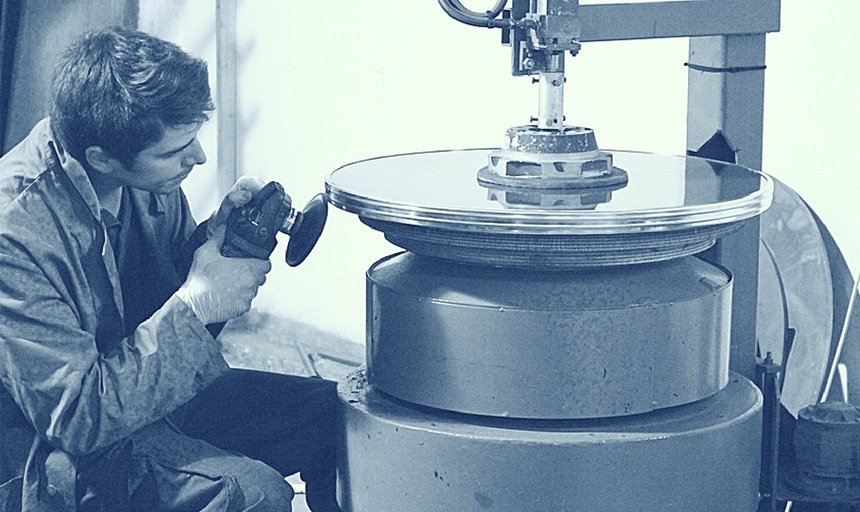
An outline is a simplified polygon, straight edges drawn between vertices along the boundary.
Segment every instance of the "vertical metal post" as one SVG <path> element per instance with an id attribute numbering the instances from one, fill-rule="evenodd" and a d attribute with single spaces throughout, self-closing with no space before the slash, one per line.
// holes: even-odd
<path id="1" fill-rule="evenodd" d="M 223 197 L 239 176 L 238 167 L 238 137 L 237 133 L 238 113 L 237 32 L 237 0 L 216 0 L 216 92 L 217 134 L 217 168 L 219 191 Z"/>
<path id="2" fill-rule="evenodd" d="M 564 100 L 564 81 L 563 62 L 564 54 L 560 53 L 555 56 L 560 58 L 562 64 L 560 72 L 543 72 L 539 73 L 539 110 L 537 126 L 541 129 L 561 129 L 564 124 L 564 112 L 563 108 Z"/>
<path id="3" fill-rule="evenodd" d="M 687 141 L 688 148 L 694 150 L 700 147 L 718 131 L 722 132 L 734 148 L 738 164 L 755 169 L 761 169 L 762 148 L 765 47 L 765 34 L 714 36 L 690 38 L 689 55 Z"/>
<path id="4" fill-rule="evenodd" d="M 690 38 L 688 85 L 687 147 L 690 152 L 697 152 L 716 135 L 722 135 L 730 148 L 736 163 L 755 169 L 761 169 L 762 149 L 765 46 L 765 34 L 713 36 Z M 755 379 L 756 329 L 758 281 L 759 220 L 748 221 L 739 232 L 721 239 L 704 257 L 729 269 L 734 277 L 730 368 L 750 379 Z"/>
<path id="5" fill-rule="evenodd" d="M 780 417 L 781 413 L 780 400 L 781 375 L 782 367 L 773 360 L 772 353 L 768 352 L 763 361 L 757 365 L 757 378 L 756 382 L 763 395 L 763 424 L 761 458 L 760 487 L 761 499 L 758 512 L 777 512 L 778 471 L 780 452 Z"/>

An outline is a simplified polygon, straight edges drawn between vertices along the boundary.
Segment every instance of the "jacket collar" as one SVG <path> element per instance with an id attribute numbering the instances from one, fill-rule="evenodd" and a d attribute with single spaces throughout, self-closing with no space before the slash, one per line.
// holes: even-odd
<path id="1" fill-rule="evenodd" d="M 49 167 L 60 167 L 68 177 L 90 211 L 97 220 L 101 221 L 101 212 L 102 208 L 96 193 L 82 164 L 66 152 L 59 140 L 54 134 L 50 126 L 50 119 L 44 119 L 45 127 L 41 134 L 40 143 L 40 150 Z"/>
<path id="2" fill-rule="evenodd" d="M 50 119 L 46 118 L 39 123 L 44 123 L 44 128 L 41 133 L 39 148 L 45 161 L 51 167 L 59 167 L 65 172 L 92 214 L 98 221 L 102 222 L 102 207 L 87 173 L 82 164 L 68 153 L 67 153 L 59 140 L 52 131 L 50 124 Z M 148 212 L 152 215 L 162 214 L 166 211 L 165 198 L 160 195 L 136 190 L 132 190 L 132 195 L 148 194 Z"/>

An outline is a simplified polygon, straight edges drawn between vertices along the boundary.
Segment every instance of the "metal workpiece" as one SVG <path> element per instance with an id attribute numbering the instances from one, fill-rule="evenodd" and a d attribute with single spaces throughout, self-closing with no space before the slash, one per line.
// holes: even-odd
<path id="1" fill-rule="evenodd" d="M 598 204 L 547 209 L 541 204 L 518 204 L 499 200 L 497 190 L 479 181 L 477 174 L 493 150 L 473 149 L 395 155 L 356 162 L 337 169 L 327 177 L 326 188 L 330 201 L 337 207 L 358 215 L 366 224 L 383 232 L 391 242 L 411 251 L 430 256 L 480 264 L 556 268 L 596 265 L 614 265 L 657 261 L 700 252 L 713 245 L 716 239 L 734 230 L 741 221 L 757 216 L 771 204 L 772 182 L 766 175 L 740 166 L 691 157 L 657 155 L 613 150 L 613 164 L 627 172 L 627 183 L 613 190 L 608 201 Z M 571 195 L 592 193 L 586 189 L 566 192 Z"/>
<path id="2" fill-rule="evenodd" d="M 375 388 L 405 401 L 446 410 L 491 416 L 529 418 L 592 418 L 637 414 L 699 400 L 720 391 L 728 381 L 731 282 L 728 273 L 693 256 L 655 264 L 561 272 L 520 271 L 456 264 L 406 253 L 378 261 L 368 272 L 368 375 Z"/>
<path id="3" fill-rule="evenodd" d="M 696 403 L 642 415 L 603 420 L 547 421 L 492 419 L 427 410 L 385 397 L 368 384 L 361 370 L 340 383 L 338 392 L 343 406 L 345 427 L 339 471 L 340 504 L 345 512 L 373 512 L 385 510 L 433 511 L 500 510 L 619 512 L 753 511 L 757 505 L 762 400 L 754 384 L 734 374 L 723 391 Z"/>
<path id="4" fill-rule="evenodd" d="M 568 210 L 548 212 L 541 208 L 510 209 L 487 198 L 487 190 L 476 179 L 477 171 L 486 165 L 490 149 L 469 149 L 405 154 L 369 159 L 342 166 L 327 177 L 326 188 L 329 199 L 335 206 L 368 219 L 406 225 L 431 227 L 452 231 L 504 234 L 563 235 L 609 235 L 639 233 L 658 234 L 681 230 L 729 224 L 757 216 L 770 205 L 773 181 L 762 173 L 739 166 L 692 157 L 668 156 L 613 150 L 614 163 L 629 173 L 628 185 L 613 193 L 613 200 L 594 211 Z"/>

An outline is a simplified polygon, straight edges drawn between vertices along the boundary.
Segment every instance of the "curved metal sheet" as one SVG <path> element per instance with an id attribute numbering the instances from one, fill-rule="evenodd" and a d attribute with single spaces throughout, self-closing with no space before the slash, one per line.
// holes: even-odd
<path id="1" fill-rule="evenodd" d="M 782 182 L 774 179 L 774 193 L 772 205 L 761 217 L 761 241 L 765 250 L 760 251 L 759 302 L 757 335 L 761 356 L 773 351 L 775 361 L 783 360 L 785 365 L 782 394 L 782 403 L 795 417 L 801 408 L 818 401 L 831 357 L 834 305 L 831 269 L 826 246 L 814 214 L 798 194 Z M 786 334 L 786 323 L 788 328 L 794 329 L 794 337 L 786 359 L 783 350 Z M 788 316 L 780 314 L 783 309 Z"/>
<path id="2" fill-rule="evenodd" d="M 856 301 L 853 310 L 849 310 L 851 303 L 852 295 L 857 293 L 857 286 L 844 257 L 841 251 L 827 228 L 811 208 L 810 209 L 818 226 L 825 246 L 831 271 L 833 298 L 833 341 L 831 345 L 831 372 L 836 370 L 832 367 L 840 336 L 845 335 L 844 342 L 838 362 L 845 365 L 844 371 L 836 375 L 845 381 L 833 389 L 847 389 L 847 396 L 838 396 L 831 393 L 829 399 L 853 400 L 853 397 L 860 396 L 860 379 L 848 377 L 857 374 L 860 367 L 860 329 L 860 310 L 856 306 Z M 850 318 L 846 319 L 846 314 L 851 314 Z"/>

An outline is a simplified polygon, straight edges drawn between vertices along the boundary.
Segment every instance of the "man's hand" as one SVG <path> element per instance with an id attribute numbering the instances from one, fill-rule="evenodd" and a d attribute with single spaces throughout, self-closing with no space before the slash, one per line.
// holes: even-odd
<path id="1" fill-rule="evenodd" d="M 222 322 L 235 318 L 248 311 L 258 289 L 265 281 L 265 275 L 271 268 L 271 262 L 254 258 L 226 258 L 219 253 L 224 239 L 225 228 L 222 226 L 215 231 L 214 236 L 195 251 L 192 264 L 186 280 L 175 294 L 185 302 L 205 325 Z"/>
<path id="2" fill-rule="evenodd" d="M 211 240 L 219 227 L 225 226 L 231 211 L 244 205 L 250 201 L 255 193 L 259 192 L 266 184 L 265 180 L 258 176 L 240 176 L 223 199 L 218 209 L 209 219 L 207 223 L 207 237 Z"/>

